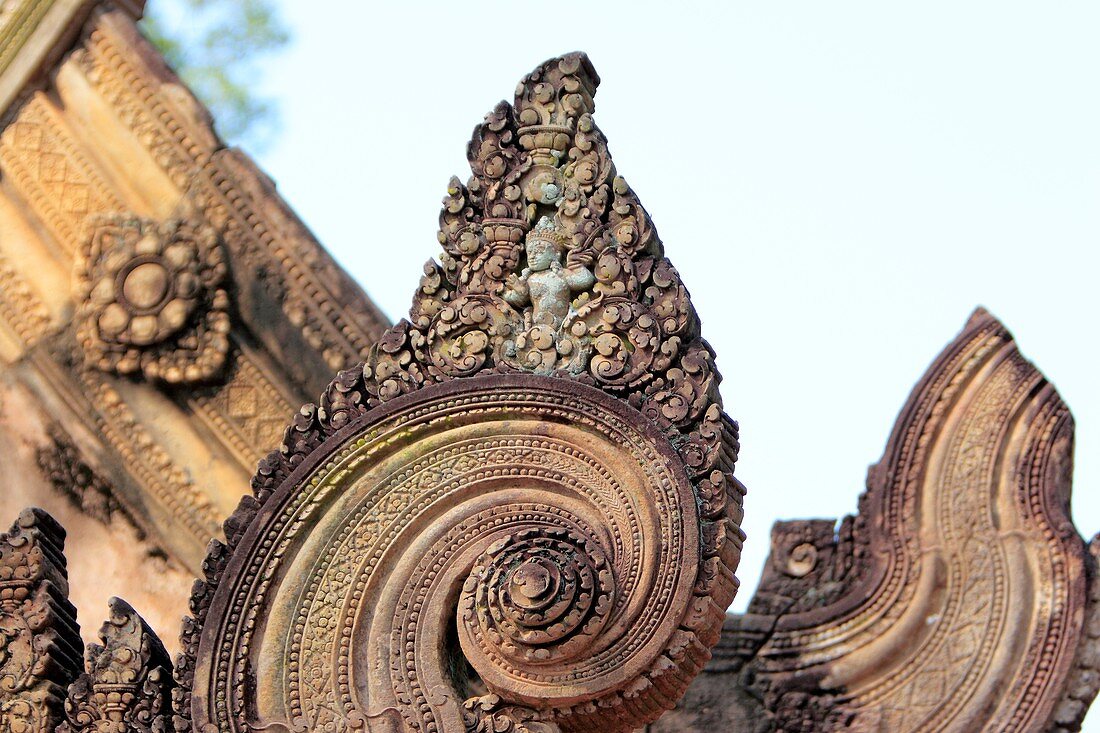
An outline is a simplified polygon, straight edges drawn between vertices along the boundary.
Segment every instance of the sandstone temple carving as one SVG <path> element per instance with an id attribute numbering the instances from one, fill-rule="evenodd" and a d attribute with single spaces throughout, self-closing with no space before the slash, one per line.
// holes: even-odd
<path id="1" fill-rule="evenodd" d="M 729 615 L 742 543 L 737 424 L 724 412 L 714 355 L 689 295 L 639 197 L 616 168 L 594 114 L 598 74 L 582 52 L 540 64 L 475 129 L 467 151 L 471 176 L 450 179 L 439 218 L 439 255 L 420 272 L 408 318 L 392 325 L 325 252 L 246 156 L 219 141 L 204 110 L 134 27 L 142 4 L 93 0 L 19 0 L 0 4 L 0 429 L 5 439 L 8 483 L 0 504 L 16 522 L 0 539 L 0 731 L 564 733 L 638 731 L 1057 733 L 1077 730 L 1100 685 L 1099 541 L 1087 545 L 1069 519 L 1074 424 L 1067 407 L 993 316 L 979 309 L 915 386 L 853 517 L 778 522 L 765 575 L 745 614 Z"/>

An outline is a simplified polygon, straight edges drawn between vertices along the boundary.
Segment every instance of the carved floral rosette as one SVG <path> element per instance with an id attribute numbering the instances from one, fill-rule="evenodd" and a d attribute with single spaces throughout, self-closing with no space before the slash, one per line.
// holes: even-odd
<path id="1" fill-rule="evenodd" d="M 77 336 L 88 364 L 103 371 L 126 375 L 141 373 L 145 378 L 172 383 L 195 383 L 217 376 L 224 367 L 229 345 L 229 299 L 224 287 L 228 268 L 217 232 L 206 223 L 177 219 L 161 223 L 126 215 L 99 217 L 76 265 L 75 288 Z"/>
<path id="2" fill-rule="evenodd" d="M 514 105 L 500 103 L 475 130 L 468 151 L 473 175 L 465 185 L 452 178 L 441 216 L 442 261 L 428 263 L 409 316 L 384 333 L 366 363 L 338 375 L 316 405 L 307 405 L 287 430 L 282 449 L 262 461 L 248 496 L 226 524 L 227 543 L 213 542 L 183 632 L 176 704 L 178 730 L 218 730 L 629 731 L 653 720 L 673 705 L 708 658 L 735 590 L 743 489 L 732 474 L 737 451 L 737 426 L 722 412 L 713 352 L 699 334 L 699 319 L 642 206 L 615 170 L 592 114 L 597 76 L 583 53 L 550 60 L 520 81 Z"/>

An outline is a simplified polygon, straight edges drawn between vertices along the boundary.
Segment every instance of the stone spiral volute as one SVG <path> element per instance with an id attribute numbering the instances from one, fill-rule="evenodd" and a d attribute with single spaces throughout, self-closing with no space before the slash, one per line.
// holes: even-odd
<path id="1" fill-rule="evenodd" d="M 532 527 L 514 535 L 507 535 L 486 549 L 464 584 L 460 607 L 466 657 L 484 657 L 488 662 L 498 657 L 517 665 L 555 663 L 564 664 L 583 654 L 596 638 L 606 622 L 614 604 L 615 584 L 613 568 L 604 555 L 597 537 L 580 529 L 548 526 L 544 529 Z"/>
<path id="2" fill-rule="evenodd" d="M 291 730 L 346 730 L 390 719 L 412 730 L 463 731 L 463 701 L 488 696 L 530 708 L 564 729 L 585 730 L 614 710 L 610 730 L 629 729 L 660 713 L 667 690 L 682 688 L 705 662 L 714 616 L 697 610 L 702 539 L 695 491 L 671 444 L 640 413 L 592 387 L 534 375 L 500 375 L 448 382 L 395 400 L 344 431 L 329 451 L 311 456 L 263 505 L 243 536 L 226 571 L 236 581 L 215 598 L 218 625 L 203 630 L 196 686 L 206 703 L 195 710 L 220 731 L 281 724 Z"/>

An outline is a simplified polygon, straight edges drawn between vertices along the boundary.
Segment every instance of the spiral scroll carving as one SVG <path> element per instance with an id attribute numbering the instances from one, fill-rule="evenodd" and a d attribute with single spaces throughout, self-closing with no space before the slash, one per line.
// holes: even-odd
<path id="1" fill-rule="evenodd" d="M 666 438 L 632 408 L 590 387 L 533 375 L 498 375 L 438 385 L 394 401 L 315 455 L 265 503 L 243 536 L 226 571 L 236 579 L 211 613 L 223 622 L 204 631 L 200 668 L 196 688 L 208 702 L 229 701 L 195 710 L 224 732 L 280 722 L 293 730 L 346 730 L 395 710 L 411 730 L 463 730 L 461 700 L 489 690 L 505 700 L 539 708 L 565 729 L 630 729 L 662 711 L 667 691 L 682 688 L 705 662 L 714 617 L 697 609 L 702 538 L 694 489 Z M 452 670 L 462 657 L 480 681 L 473 684 Z M 279 670 L 279 674 L 250 678 L 245 669 Z"/>
<path id="2" fill-rule="evenodd" d="M 282 449 L 261 462 L 249 496 L 226 524 L 226 544 L 213 543 L 183 633 L 175 703 L 177 728 L 226 732 L 255 730 L 476 732 L 630 731 L 647 724 L 673 705 L 708 659 L 735 590 L 742 488 L 732 474 L 737 451 L 737 426 L 722 412 L 713 352 L 699 334 L 699 319 L 643 208 L 615 171 L 590 111 L 598 78 L 582 53 L 545 63 L 521 82 L 514 107 L 501 103 L 475 131 L 469 150 L 473 178 L 465 185 L 452 181 L 441 218 L 442 262 L 427 264 L 409 317 L 384 333 L 365 363 L 339 374 L 315 405 L 306 405 L 286 432 Z"/>
<path id="3" fill-rule="evenodd" d="M 513 664 L 565 663 L 585 652 L 605 624 L 612 608 L 615 590 L 612 568 L 595 537 L 568 529 L 549 527 L 544 530 L 530 529 L 504 538 L 486 549 L 465 583 L 460 606 L 464 633 L 462 637 L 467 657 L 502 658 Z"/>

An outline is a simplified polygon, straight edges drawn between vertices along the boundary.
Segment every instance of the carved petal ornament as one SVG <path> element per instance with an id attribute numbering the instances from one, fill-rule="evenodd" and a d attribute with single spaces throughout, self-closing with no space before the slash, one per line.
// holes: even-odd
<path id="1" fill-rule="evenodd" d="M 643 208 L 615 169 L 592 115 L 597 76 L 584 54 L 571 54 L 545 63 L 520 82 L 514 105 L 500 103 L 475 130 L 468 152 L 473 174 L 466 184 L 452 180 L 440 219 L 441 262 L 428 264 L 409 317 L 384 334 L 366 363 L 342 373 L 286 432 L 283 448 L 261 463 L 249 496 L 226 525 L 227 544 L 214 543 L 184 631 L 177 727 L 199 730 L 377 731 L 630 731 L 647 724 L 673 705 L 708 660 L 736 586 L 742 487 L 731 475 L 737 450 L 736 425 L 721 411 L 713 353 L 700 336 L 696 313 Z"/>
<path id="2" fill-rule="evenodd" d="M 161 224 L 133 217 L 119 216 L 99 220 L 76 266 L 77 332 L 88 364 L 104 371 L 127 375 L 141 373 L 145 378 L 172 383 L 191 383 L 209 379 L 222 371 L 228 350 L 229 298 L 223 287 L 228 271 L 217 233 L 207 224 L 173 219 Z"/>

